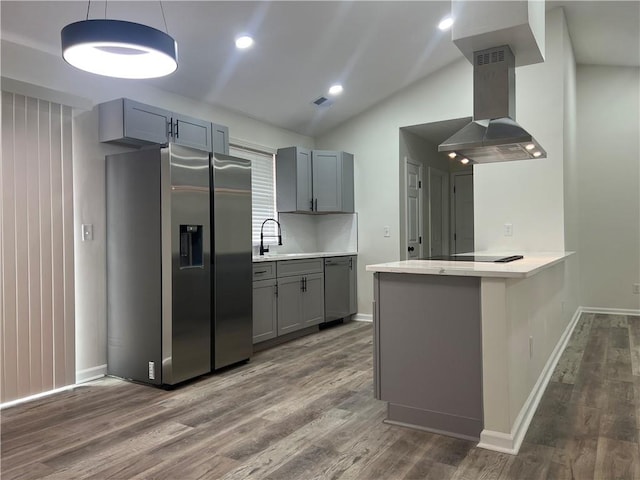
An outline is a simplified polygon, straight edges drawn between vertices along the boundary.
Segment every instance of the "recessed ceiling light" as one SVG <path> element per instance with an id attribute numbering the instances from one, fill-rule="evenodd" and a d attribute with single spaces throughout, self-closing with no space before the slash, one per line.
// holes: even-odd
<path id="1" fill-rule="evenodd" d="M 449 29 L 453 25 L 454 21 L 452 17 L 446 17 L 442 20 L 441 20 L 438 26 L 439 29 L 444 31 Z"/>
<path id="2" fill-rule="evenodd" d="M 469 159 L 465 158 L 462 158 L 460 161 L 461 163 L 465 165 L 469 163 Z"/>
<path id="3" fill-rule="evenodd" d="M 447 155 L 452 159 L 456 157 L 458 155 L 454 152 L 452 152 Z"/>
<path id="4" fill-rule="evenodd" d="M 235 44 L 238 49 L 246 49 L 250 47 L 254 44 L 254 41 L 252 37 L 246 35 L 238 37 L 235 41 Z"/>
<path id="5" fill-rule="evenodd" d="M 342 93 L 343 92 L 343 88 L 342 85 L 338 84 L 334 84 L 336 85 L 333 85 L 329 88 L 328 93 L 331 95 L 338 95 Z"/>

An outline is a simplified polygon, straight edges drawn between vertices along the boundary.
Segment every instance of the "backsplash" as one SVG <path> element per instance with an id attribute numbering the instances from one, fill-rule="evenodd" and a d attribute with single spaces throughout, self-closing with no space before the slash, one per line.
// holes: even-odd
<path id="1" fill-rule="evenodd" d="M 270 253 L 304 253 L 327 252 L 357 252 L 357 214 L 341 214 L 309 215 L 290 213 L 279 213 L 278 219 L 281 225 L 283 246 L 273 245 L 270 238 L 269 245 Z M 254 247 L 254 254 L 258 254 L 257 247 Z"/>

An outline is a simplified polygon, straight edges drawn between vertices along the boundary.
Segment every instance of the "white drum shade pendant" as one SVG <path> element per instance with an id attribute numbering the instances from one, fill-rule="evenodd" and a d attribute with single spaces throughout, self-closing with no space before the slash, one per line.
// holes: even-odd
<path id="1" fill-rule="evenodd" d="M 173 38 L 166 33 L 148 26 L 126 21 L 102 19 L 94 19 L 71 23 L 61 30 L 62 54 L 65 61 L 75 67 L 88 72 L 105 76 L 132 79 L 154 78 L 169 75 L 177 69 L 177 44 Z"/>

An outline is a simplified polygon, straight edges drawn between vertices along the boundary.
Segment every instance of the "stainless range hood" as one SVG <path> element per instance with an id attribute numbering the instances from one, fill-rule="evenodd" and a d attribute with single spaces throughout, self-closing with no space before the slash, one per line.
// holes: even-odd
<path id="1" fill-rule="evenodd" d="M 473 121 L 438 146 L 438 152 L 449 152 L 452 158 L 466 158 L 475 163 L 486 163 L 541 158 L 546 158 L 546 152 L 532 136 L 515 121 L 515 58 L 509 46 L 505 45 L 474 52 L 474 112 Z"/>

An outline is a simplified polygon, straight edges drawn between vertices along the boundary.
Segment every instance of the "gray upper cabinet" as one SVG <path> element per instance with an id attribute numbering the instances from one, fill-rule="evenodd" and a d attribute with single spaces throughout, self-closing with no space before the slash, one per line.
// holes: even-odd
<path id="1" fill-rule="evenodd" d="M 205 151 L 212 152 L 212 123 L 184 115 L 177 114 L 173 114 L 172 119 L 172 125 L 170 128 L 171 141 L 178 144 Z"/>
<path id="2" fill-rule="evenodd" d="M 99 105 L 99 141 L 117 143 L 134 146 L 139 146 L 168 143 L 169 138 L 169 126 L 171 119 L 171 112 L 166 110 L 126 99 L 116 99 Z"/>
<path id="3" fill-rule="evenodd" d="M 228 127 L 212 123 L 212 147 L 214 153 L 220 153 L 228 155 L 229 153 L 229 132 Z"/>
<path id="4" fill-rule="evenodd" d="M 139 147 L 144 145 L 174 143 L 210 152 L 214 151 L 214 145 L 218 148 L 217 152 L 228 154 L 228 128 L 217 124 L 214 132 L 210 122 L 166 110 L 124 98 L 109 101 L 99 105 L 99 138 L 101 142 L 115 143 Z"/>
<path id="5" fill-rule="evenodd" d="M 320 213 L 352 213 L 354 209 L 353 170 L 353 155 L 345 152 L 317 150 L 311 150 L 299 147 L 286 147 L 278 150 L 276 158 L 276 178 L 277 208 L 279 212 Z"/>

